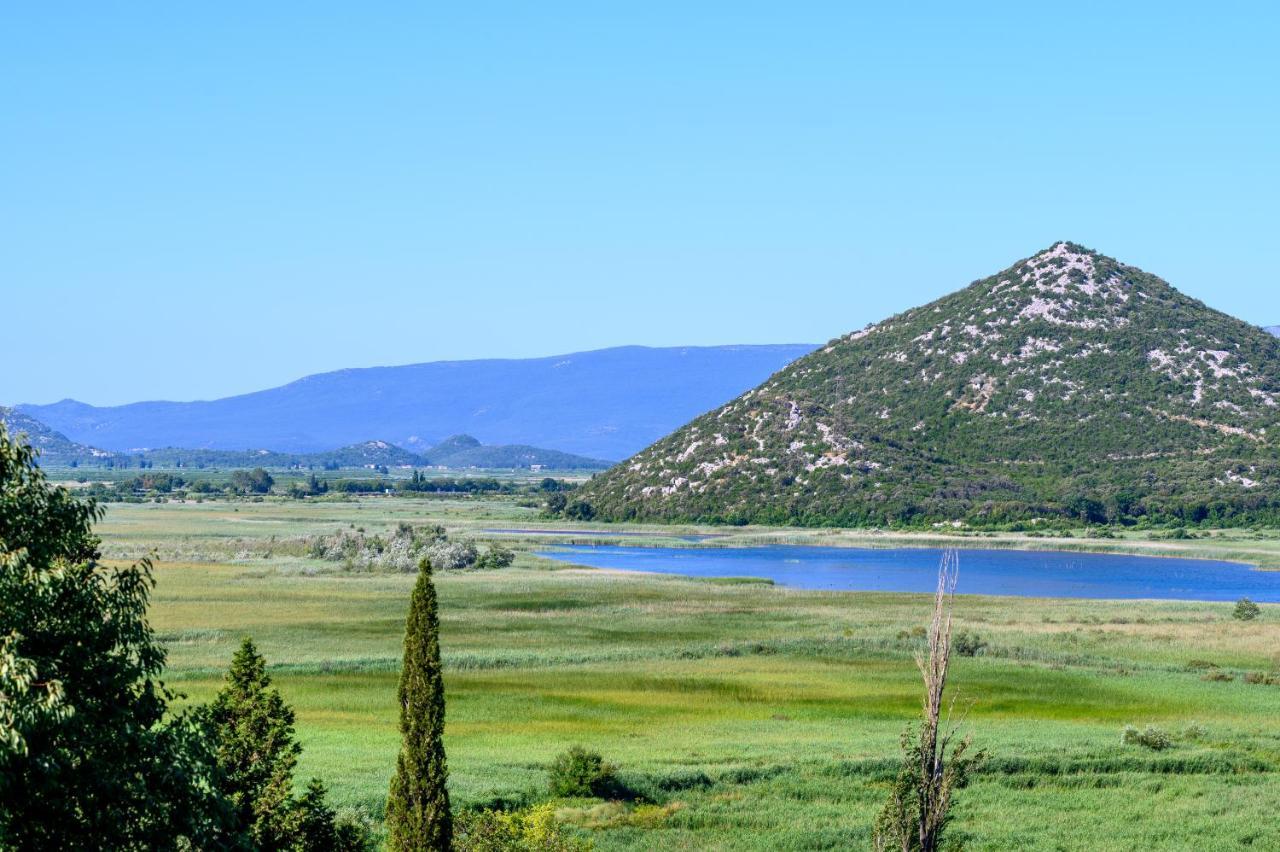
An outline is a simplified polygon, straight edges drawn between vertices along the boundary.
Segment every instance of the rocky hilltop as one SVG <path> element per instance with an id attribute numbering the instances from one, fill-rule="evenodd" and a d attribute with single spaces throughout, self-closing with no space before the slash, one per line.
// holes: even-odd
<path id="1" fill-rule="evenodd" d="M 950 295 L 841 337 L 779 371 L 764 383 L 690 423 L 592 481 L 580 497 L 597 516 L 622 519 L 821 524 L 970 521 L 1000 523 L 1066 515 L 1096 522 L 1145 518 L 1232 521 L 1276 516 L 1280 411 L 1280 341 L 1264 330 L 1211 309 L 1153 275 L 1070 242 L 1062 242 Z"/>
<path id="2" fill-rule="evenodd" d="M 119 455 L 73 441 L 45 424 L 12 408 L 0 406 L 0 423 L 4 424 L 12 436 L 23 436 L 23 440 L 39 451 L 41 460 L 46 464 L 66 464 L 87 459 L 99 463 L 105 463 Z"/>

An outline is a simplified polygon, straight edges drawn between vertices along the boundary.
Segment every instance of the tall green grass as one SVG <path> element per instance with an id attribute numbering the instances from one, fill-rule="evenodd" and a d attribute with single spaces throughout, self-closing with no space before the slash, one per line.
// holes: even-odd
<path id="1" fill-rule="evenodd" d="M 923 595 L 804 592 L 765 585 L 555 569 L 524 551 L 513 570 L 438 576 L 449 706 L 447 742 L 454 799 L 463 806 L 529 802 L 545 796 L 546 769 L 557 753 L 578 742 L 621 766 L 621 779 L 646 806 L 565 801 L 560 816 L 606 849 L 864 849 L 896 756 L 897 737 L 920 707 L 911 628 L 923 625 L 930 604 Z M 1255 623 L 1235 622 L 1230 604 L 959 598 L 956 627 L 979 633 L 989 645 L 980 656 L 956 660 L 952 685 L 970 732 L 994 757 L 959 798 L 954 837 L 972 849 L 1280 848 L 1280 831 L 1270 817 L 1280 805 L 1280 687 L 1246 683 L 1240 675 L 1280 666 L 1280 611 L 1268 605 Z M 395 685 L 411 575 L 325 573 L 294 554 L 160 562 L 152 621 L 169 646 L 170 682 L 196 702 L 210 697 L 240 636 L 250 634 L 273 664 L 277 684 L 296 708 L 304 753 L 298 777 L 322 776 L 341 803 L 380 814 L 397 747 Z M 177 548 L 204 541 L 212 554 L 225 553 L 228 540 L 277 541 L 353 523 L 376 529 L 404 520 L 439 523 L 476 534 L 511 507 L 441 507 L 390 501 L 343 506 L 277 505 L 113 507 L 103 528 L 107 553 L 154 544 Z M 1125 724 L 1160 726 L 1174 735 L 1174 747 L 1158 753 L 1120 743 Z M 1180 737 L 1194 723 L 1204 733 Z"/>

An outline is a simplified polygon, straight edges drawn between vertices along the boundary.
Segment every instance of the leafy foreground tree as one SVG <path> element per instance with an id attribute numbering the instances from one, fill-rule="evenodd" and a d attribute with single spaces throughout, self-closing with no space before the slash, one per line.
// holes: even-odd
<path id="1" fill-rule="evenodd" d="M 272 686 L 265 659 L 247 637 L 234 656 L 226 677 L 226 684 L 205 713 L 215 743 L 219 790 L 229 804 L 253 849 L 266 851 L 361 850 L 369 843 L 359 825 L 340 822 L 326 802 L 324 785 L 314 778 L 300 800 L 292 797 L 293 772 L 302 747 L 295 741 L 295 713 Z"/>
<path id="2" fill-rule="evenodd" d="M 436 596 L 431 576 L 431 563 L 424 559 L 419 566 L 419 574 L 411 599 L 405 634 L 403 662 L 398 691 L 402 745 L 397 761 L 396 773 L 391 780 L 386 817 L 389 848 L 398 852 L 422 852 L 451 849 L 453 825 L 447 788 L 447 767 L 443 741 L 445 702 L 438 636 L 438 618 Z"/>
<path id="3" fill-rule="evenodd" d="M 957 728 L 940 735 L 943 698 L 952 647 L 951 638 L 952 605 L 958 570 L 958 554 L 948 550 L 940 564 L 932 618 L 927 635 L 927 652 L 917 656 L 916 661 L 924 682 L 923 716 L 917 737 L 909 728 L 902 736 L 903 764 L 894 782 L 889 799 L 874 823 L 874 848 L 879 852 L 935 852 L 940 848 L 949 817 L 954 791 L 964 786 L 971 770 L 985 758 L 985 753 L 967 754 L 971 742 L 967 737 L 950 748 Z"/>
<path id="4" fill-rule="evenodd" d="M 218 848 L 230 842 L 225 810 L 211 785 L 212 761 L 198 727 L 188 715 L 168 713 L 175 696 L 159 679 L 166 658 L 145 617 L 153 580 L 147 559 L 124 569 L 99 565 L 98 540 L 90 529 L 101 513 L 95 503 L 78 501 L 66 489 L 49 486 L 30 447 L 12 439 L 0 424 L 0 849 L 169 849 L 180 847 Z"/>

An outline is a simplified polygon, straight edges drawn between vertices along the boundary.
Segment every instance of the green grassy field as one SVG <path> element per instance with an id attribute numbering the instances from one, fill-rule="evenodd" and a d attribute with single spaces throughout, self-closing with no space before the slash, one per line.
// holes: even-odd
<path id="1" fill-rule="evenodd" d="M 438 575 L 448 696 L 447 744 L 454 801 L 465 806 L 538 799 L 551 758 L 574 742 L 595 748 L 621 767 L 621 779 L 650 805 L 568 801 L 559 813 L 603 849 L 869 849 L 869 827 L 896 759 L 898 735 L 919 710 L 911 628 L 924 625 L 930 601 L 919 595 L 807 592 L 770 586 L 564 569 L 522 551 L 513 569 Z M 1229 604 L 1036 600 L 961 596 L 958 628 L 978 632 L 990 644 L 981 656 L 956 660 L 952 685 L 975 741 L 993 755 L 986 768 L 960 796 L 952 836 L 970 849 L 1280 848 L 1280 687 L 1245 682 L 1244 675 L 1280 667 L 1280 613 L 1272 605 L 1252 624 L 1233 621 Z M 537 524 L 532 512 L 505 501 L 374 499 L 364 501 L 112 505 L 101 528 L 107 558 L 133 558 L 153 548 L 160 557 L 152 621 L 170 650 L 169 682 L 199 701 L 210 697 L 240 636 L 252 635 L 275 668 L 276 683 L 297 710 L 304 752 L 299 775 L 324 777 L 340 803 L 379 814 L 398 745 L 394 694 L 410 575 L 347 574 L 305 557 L 305 537 L 352 525 L 378 530 L 403 520 L 446 524 L 454 535 L 484 536 L 485 527 Z M 1187 542 L 1099 541 L 1097 547 L 1242 558 L 1274 565 L 1280 540 L 1245 533 Z M 855 544 L 890 542 L 869 534 L 747 529 L 717 543 L 780 539 Z M 1158 725 L 1174 735 L 1175 746 L 1159 753 L 1119 742 L 1123 725 Z M 997 544 L 1050 544 L 1006 537 Z"/>

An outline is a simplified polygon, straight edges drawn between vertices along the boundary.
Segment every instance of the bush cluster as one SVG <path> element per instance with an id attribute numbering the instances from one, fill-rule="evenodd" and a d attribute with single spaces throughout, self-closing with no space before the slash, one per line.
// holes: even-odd
<path id="1" fill-rule="evenodd" d="M 369 534 L 361 528 L 340 530 L 331 535 L 311 538 L 307 546 L 307 555 L 312 558 L 341 563 L 347 571 L 395 571 L 410 573 L 416 570 L 422 559 L 427 559 L 435 570 L 494 569 L 509 567 L 514 562 L 515 552 L 500 545 L 492 545 L 482 554 L 475 543 L 468 539 L 450 540 L 442 526 L 415 526 L 401 522 L 389 536 Z"/>
<path id="2" fill-rule="evenodd" d="M 1123 730 L 1121 740 L 1124 745 L 1138 745 L 1156 751 L 1162 751 L 1172 746 L 1172 739 L 1167 732 L 1154 726 L 1149 725 L 1141 731 L 1132 725 L 1126 725 Z"/>
<path id="3" fill-rule="evenodd" d="M 347 570 L 388 570 L 412 572 L 424 556 L 429 556 L 432 548 L 447 539 L 443 527 L 435 526 L 416 527 L 401 522 L 389 537 L 366 534 L 362 528 L 341 530 L 329 536 L 320 536 L 311 541 L 307 554 L 313 558 L 342 563 Z"/>
<path id="4" fill-rule="evenodd" d="M 1261 613 L 1261 608 L 1247 597 L 1243 597 L 1237 602 L 1233 611 L 1233 617 L 1238 620 L 1245 621 L 1250 621 L 1256 619 Z"/>
<path id="5" fill-rule="evenodd" d="M 952 649 L 961 656 L 974 657 L 981 653 L 989 645 L 977 634 L 962 630 L 955 635 L 952 641 Z"/>
<path id="6" fill-rule="evenodd" d="M 575 745 L 556 757 L 549 774 L 549 785 L 552 796 L 569 797 L 607 796 L 616 788 L 616 767 L 604 761 L 600 754 Z"/>
<path id="7" fill-rule="evenodd" d="M 537 850 L 541 852 L 585 852 L 593 847 L 591 843 L 573 836 L 556 819 L 555 807 L 551 802 L 527 808 L 509 811 L 486 809 L 462 812 L 456 817 L 453 848 L 459 852 L 497 852 L 501 850 Z"/>

